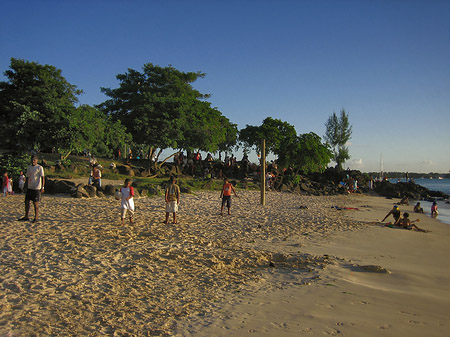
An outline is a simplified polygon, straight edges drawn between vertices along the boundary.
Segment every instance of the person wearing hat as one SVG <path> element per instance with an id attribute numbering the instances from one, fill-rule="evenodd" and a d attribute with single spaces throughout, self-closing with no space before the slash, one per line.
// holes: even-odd
<path id="1" fill-rule="evenodd" d="M 401 213 L 398 205 L 394 205 L 392 209 L 393 210 L 390 210 L 388 214 L 385 216 L 381 222 L 382 222 L 388 217 L 392 214 L 395 220 L 394 225 L 398 223 L 400 219 L 401 215 Z"/>
<path id="2" fill-rule="evenodd" d="M 30 201 L 33 201 L 34 206 L 35 216 L 33 223 L 37 222 L 39 219 L 39 203 L 41 199 L 41 195 L 44 191 L 45 179 L 44 170 L 42 166 L 38 164 L 38 157 L 34 154 L 31 159 L 32 163 L 27 169 L 25 186 L 27 186 L 27 190 L 25 198 L 25 216 L 19 219 L 19 221 L 29 221 Z"/>

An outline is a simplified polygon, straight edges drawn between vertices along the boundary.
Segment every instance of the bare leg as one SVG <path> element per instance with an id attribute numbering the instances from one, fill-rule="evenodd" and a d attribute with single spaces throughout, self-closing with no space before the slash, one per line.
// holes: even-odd
<path id="1" fill-rule="evenodd" d="M 168 224 L 169 214 L 171 213 L 167 212 L 166 211 L 166 215 L 165 224 Z"/>
<path id="2" fill-rule="evenodd" d="M 34 204 L 35 216 L 34 221 L 38 221 L 39 217 L 39 202 L 34 202 Z"/>
<path id="3" fill-rule="evenodd" d="M 173 223 L 176 224 L 177 223 L 176 218 L 176 212 L 174 212 L 173 215 Z"/>
<path id="4" fill-rule="evenodd" d="M 25 218 L 28 219 L 29 217 L 30 205 L 30 201 L 28 200 L 26 201 L 25 202 Z"/>

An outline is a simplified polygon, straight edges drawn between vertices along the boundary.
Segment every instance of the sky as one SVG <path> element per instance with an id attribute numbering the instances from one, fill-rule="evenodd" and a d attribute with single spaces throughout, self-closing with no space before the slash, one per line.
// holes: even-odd
<path id="1" fill-rule="evenodd" d="M 100 91 L 100 87 L 115 88 L 119 85 L 115 75 L 124 73 L 130 68 L 140 71 L 146 62 L 166 67 L 170 65 L 182 71 L 200 71 L 207 75 L 193 83 L 194 88 L 211 96 L 208 101 L 241 129 L 248 125 L 261 125 L 266 116 L 280 119 L 294 126 L 298 134 L 313 132 L 323 137 L 325 133 L 325 124 L 330 115 L 345 109 L 352 125 L 352 138 L 348 144 L 351 157 L 344 166 L 365 172 L 380 171 L 381 160 L 385 171 L 434 172 L 447 173 L 450 168 L 450 0 L 438 0 L 239 0 L 177 0 L 121 0 L 69 0 L 12 1 L 0 0 L 0 82 L 7 79 L 2 75 L 9 67 L 12 57 L 54 66 L 62 70 L 62 76 L 85 92 L 79 98 L 80 104 L 96 105 L 107 99 Z"/>

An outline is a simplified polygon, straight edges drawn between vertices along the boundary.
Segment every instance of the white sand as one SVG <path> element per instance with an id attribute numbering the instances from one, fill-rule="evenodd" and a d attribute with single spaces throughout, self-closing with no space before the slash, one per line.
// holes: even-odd
<path id="1" fill-rule="evenodd" d="M 351 219 L 349 215 L 365 221 L 381 219 L 394 202 L 383 198 L 362 196 L 308 197 L 276 192 L 268 193 L 266 207 L 259 205 L 259 193 L 238 191 L 242 198 L 233 198 L 232 216 L 220 217 L 219 193 L 203 192 L 192 195 L 182 195 L 177 224 L 164 225 L 163 197 L 136 199 L 136 223 L 123 227 L 119 226 L 119 203 L 113 199 L 78 199 L 45 195 L 41 207 L 41 220 L 37 225 L 15 221 L 23 214 L 23 196 L 17 195 L 0 199 L 0 336 L 108 335 L 113 336 L 285 336 L 337 334 L 352 336 L 448 336 L 450 329 L 450 277 L 448 269 L 450 227 L 423 215 L 419 227 L 430 229 L 432 233 L 420 233 L 368 224 Z M 363 271 L 362 265 L 377 265 L 390 270 L 390 275 Z M 360 211 L 332 209 L 334 205 L 359 207 Z"/>

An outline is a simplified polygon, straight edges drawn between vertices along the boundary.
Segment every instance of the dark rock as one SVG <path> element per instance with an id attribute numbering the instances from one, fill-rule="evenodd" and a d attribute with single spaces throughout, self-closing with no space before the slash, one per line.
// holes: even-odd
<path id="1" fill-rule="evenodd" d="M 180 192 L 183 193 L 191 194 L 192 192 L 191 188 L 189 187 L 180 187 Z"/>
<path id="2" fill-rule="evenodd" d="M 104 194 L 108 196 L 114 196 L 115 192 L 115 187 L 112 185 L 106 185 L 104 189 Z"/>
<path id="3" fill-rule="evenodd" d="M 74 191 L 72 195 L 73 197 L 80 198 L 88 198 L 90 197 L 86 190 L 84 188 L 83 184 L 79 184 Z"/>
<path id="4" fill-rule="evenodd" d="M 98 190 L 97 191 L 97 197 L 102 198 L 106 197 L 105 196 L 105 195 L 102 191 Z"/>
<path id="5" fill-rule="evenodd" d="M 91 185 L 86 185 L 85 187 L 84 185 L 84 190 L 86 191 L 90 198 L 91 197 L 95 197 L 97 194 L 97 188 L 95 186 Z"/>

